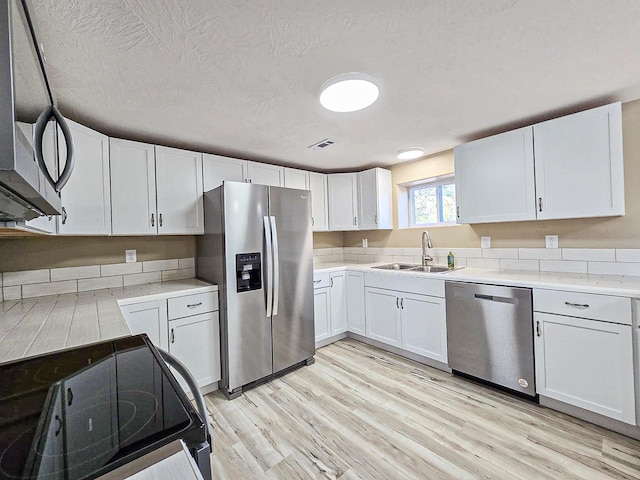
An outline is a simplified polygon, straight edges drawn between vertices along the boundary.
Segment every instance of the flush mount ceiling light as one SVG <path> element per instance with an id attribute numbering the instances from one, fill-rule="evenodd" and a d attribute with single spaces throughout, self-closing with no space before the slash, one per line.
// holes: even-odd
<path id="1" fill-rule="evenodd" d="M 419 147 L 412 147 L 403 149 L 398 152 L 397 157 L 400 160 L 410 160 L 417 159 L 425 155 L 425 150 Z"/>
<path id="2" fill-rule="evenodd" d="M 374 103 L 378 97 L 379 91 L 372 77 L 366 74 L 353 72 L 335 76 L 325 82 L 321 87 L 320 102 L 324 108 L 336 112 L 351 112 L 363 109 Z"/>

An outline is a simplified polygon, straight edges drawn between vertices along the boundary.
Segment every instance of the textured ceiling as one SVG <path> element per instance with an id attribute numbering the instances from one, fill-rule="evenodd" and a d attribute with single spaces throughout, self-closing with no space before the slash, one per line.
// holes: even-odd
<path id="1" fill-rule="evenodd" d="M 54 92 L 64 114 L 108 134 L 248 158 L 327 171 L 397 163 L 395 152 L 407 146 L 423 146 L 428 153 L 440 152 L 469 139 L 610 101 L 640 99 L 640 56 L 637 49 L 640 27 L 640 2 L 636 0 L 431 0 L 415 1 L 373 0 L 273 1 L 147 0 L 32 0 Z M 333 113 L 322 109 L 317 98 L 321 84 L 333 75 L 353 71 L 365 72 L 377 78 L 381 96 L 373 106 L 355 113 Z M 306 147 L 327 137 L 338 142 L 325 150 L 313 151 Z"/>

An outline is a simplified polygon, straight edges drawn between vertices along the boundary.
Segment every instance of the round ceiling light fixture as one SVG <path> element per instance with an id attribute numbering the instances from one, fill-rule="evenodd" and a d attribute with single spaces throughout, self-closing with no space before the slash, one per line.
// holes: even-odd
<path id="1" fill-rule="evenodd" d="M 417 147 L 412 147 L 403 149 L 398 152 L 397 157 L 400 160 L 412 160 L 420 158 L 424 156 L 425 152 L 423 148 Z"/>
<path id="2" fill-rule="evenodd" d="M 338 75 L 327 80 L 321 87 L 320 102 L 324 108 L 336 112 L 351 112 L 363 109 L 369 106 L 375 102 L 379 95 L 379 90 L 371 76 L 363 73 L 352 72 Z"/>

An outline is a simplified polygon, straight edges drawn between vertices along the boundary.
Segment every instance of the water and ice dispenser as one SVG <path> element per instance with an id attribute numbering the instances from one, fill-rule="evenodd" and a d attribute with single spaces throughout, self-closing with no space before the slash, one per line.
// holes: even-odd
<path id="1" fill-rule="evenodd" d="M 261 267 L 261 253 L 243 253 L 236 255 L 236 270 L 237 292 L 243 292 L 261 289 L 261 280 L 262 276 Z"/>

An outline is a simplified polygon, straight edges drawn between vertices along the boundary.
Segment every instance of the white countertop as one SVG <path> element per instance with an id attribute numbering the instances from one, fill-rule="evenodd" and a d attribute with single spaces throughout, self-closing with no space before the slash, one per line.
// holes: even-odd
<path id="1" fill-rule="evenodd" d="M 131 335 L 129 328 L 121 312 L 119 305 L 140 302 L 142 296 L 144 301 L 160 299 L 177 292 L 188 294 L 212 291 L 217 291 L 218 287 L 197 279 L 188 279 L 85 292 L 77 294 L 68 294 L 1 302 L 0 307 L 0 363 L 90 343 Z"/>
<path id="2" fill-rule="evenodd" d="M 381 274 L 436 278 L 444 280 L 481 283 L 501 285 L 583 292 L 640 298 L 640 277 L 633 277 L 615 276 L 522 271 L 508 270 L 496 270 L 473 268 L 463 268 L 445 273 L 435 273 L 413 272 L 405 270 L 387 270 L 371 268 L 389 262 L 361 264 L 363 263 L 335 262 L 337 263 L 314 264 L 314 272 L 328 271 L 337 271 L 346 269 Z"/>

